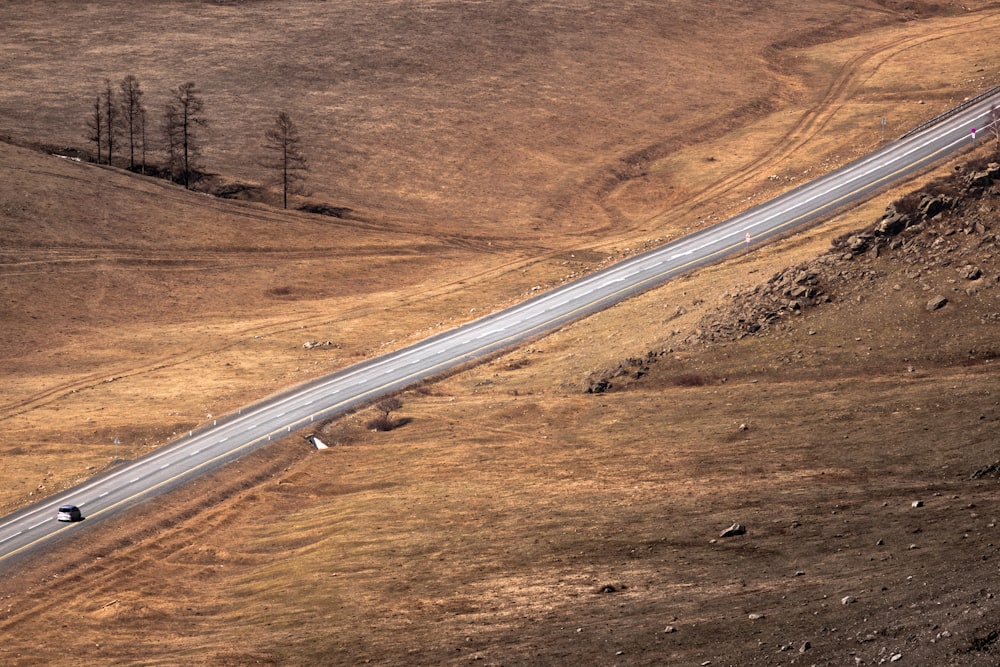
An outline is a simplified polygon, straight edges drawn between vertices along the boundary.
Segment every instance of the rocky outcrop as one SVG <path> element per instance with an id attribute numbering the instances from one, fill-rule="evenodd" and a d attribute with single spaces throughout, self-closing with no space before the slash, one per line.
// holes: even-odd
<path id="1" fill-rule="evenodd" d="M 870 260 L 889 254 L 900 261 L 918 266 L 949 265 L 962 253 L 966 237 L 977 236 L 979 247 L 987 251 L 997 245 L 997 238 L 989 231 L 997 208 L 992 202 L 1000 196 L 1000 164 L 992 162 L 959 171 L 952 177 L 929 185 L 924 189 L 889 204 L 884 213 L 870 228 L 847 234 L 834 240 L 830 252 L 810 262 L 778 273 L 765 284 L 738 296 L 730 307 L 703 319 L 695 333 L 685 340 L 689 343 L 734 340 L 750 335 L 760 335 L 787 316 L 796 315 L 811 307 L 832 301 L 842 289 L 877 281 L 882 275 L 870 267 Z M 957 271 L 967 282 L 983 279 L 982 269 L 964 260 Z M 941 295 L 926 302 L 928 311 L 938 310 L 949 302 Z"/>
<path id="2" fill-rule="evenodd" d="M 597 394 L 609 391 L 614 387 L 613 382 L 621 380 L 627 381 L 640 379 L 649 372 L 650 367 L 665 352 L 661 351 L 648 351 L 644 358 L 631 357 L 626 359 L 613 369 L 593 372 L 585 380 L 585 392 Z"/>
<path id="3" fill-rule="evenodd" d="M 1000 276 L 992 272 L 993 259 L 1000 254 L 1000 242 L 992 229 L 1000 215 L 1000 162 L 981 162 L 957 169 L 953 174 L 889 204 L 882 216 L 868 228 L 834 238 L 830 251 L 814 259 L 774 274 L 767 282 L 734 296 L 725 306 L 703 317 L 680 346 L 737 340 L 749 336 L 763 335 L 786 319 L 796 317 L 807 310 L 834 301 L 863 300 L 887 274 L 887 266 L 881 258 L 904 265 L 903 274 L 917 281 L 929 292 L 925 307 L 932 313 L 949 305 L 952 291 L 972 295 L 984 289 L 995 289 L 1000 282 Z M 643 358 L 629 358 L 613 369 L 591 373 L 584 384 L 587 393 L 600 393 L 642 378 L 665 351 L 651 351 Z M 965 283 L 964 287 L 923 283 L 930 267 L 952 267 Z M 1000 312 L 983 316 L 984 321 L 1000 321 Z M 930 292 L 933 286 L 942 292 Z M 897 283 L 891 289 L 902 289 Z"/>
<path id="4" fill-rule="evenodd" d="M 733 308 L 726 314 L 722 314 L 703 324 L 688 340 L 688 342 L 699 340 L 733 340 L 765 331 L 776 321 L 788 315 L 795 314 L 821 303 L 829 302 L 832 298 L 825 285 L 829 268 L 825 259 L 821 258 L 816 261 L 795 266 L 772 276 L 767 283 L 756 287 L 751 292 L 738 295 L 734 300 Z"/>
<path id="5" fill-rule="evenodd" d="M 970 171 L 965 178 L 966 185 L 970 187 L 978 187 L 982 188 L 989 187 L 995 181 L 1000 180 L 1000 163 L 990 162 L 983 168 Z"/>

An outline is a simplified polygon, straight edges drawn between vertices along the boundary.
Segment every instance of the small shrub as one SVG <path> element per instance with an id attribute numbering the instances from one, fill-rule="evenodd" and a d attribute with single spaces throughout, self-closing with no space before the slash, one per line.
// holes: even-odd
<path id="1" fill-rule="evenodd" d="M 709 379 L 700 374 L 693 373 L 689 373 L 678 376 L 675 380 L 675 385 L 683 387 L 697 387 L 709 384 Z"/>
<path id="2" fill-rule="evenodd" d="M 416 393 L 425 396 L 430 396 L 434 394 L 434 390 L 430 383 L 426 382 L 422 382 L 411 390 Z"/>
<path id="3" fill-rule="evenodd" d="M 349 218 L 353 210 L 347 207 L 339 207 L 322 204 L 305 204 L 299 207 L 299 210 L 319 215 L 324 215 L 342 219 Z"/>
<path id="4" fill-rule="evenodd" d="M 894 201 L 893 205 L 897 213 L 913 216 L 917 214 L 920 201 L 923 193 L 919 192 L 912 192 Z"/>
<path id="5" fill-rule="evenodd" d="M 403 407 L 402 400 L 395 396 L 382 399 L 374 406 L 380 414 L 368 421 L 367 425 L 370 430 L 379 431 L 391 431 L 397 426 L 397 422 L 390 417 L 391 412 L 399 410 Z"/>
<path id="6" fill-rule="evenodd" d="M 512 359 L 508 361 L 503 365 L 506 370 L 517 370 L 523 368 L 527 366 L 531 363 L 529 359 L 525 358 L 521 358 L 517 359 Z"/>

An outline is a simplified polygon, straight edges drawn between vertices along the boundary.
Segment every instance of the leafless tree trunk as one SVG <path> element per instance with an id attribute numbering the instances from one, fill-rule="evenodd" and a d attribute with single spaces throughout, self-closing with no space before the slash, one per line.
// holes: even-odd
<path id="1" fill-rule="evenodd" d="M 88 141 L 94 142 L 96 149 L 96 161 L 99 165 L 102 160 L 103 136 L 103 117 L 101 99 L 99 94 L 95 97 L 91 115 L 87 122 L 88 131 L 86 137 Z"/>
<path id="2" fill-rule="evenodd" d="M 145 111 L 142 100 L 143 93 L 138 80 L 134 75 L 128 74 L 120 83 L 121 96 L 120 103 L 121 109 L 122 125 L 127 137 L 129 153 L 129 169 L 134 171 L 136 166 L 136 148 L 142 139 L 141 124 Z"/>
<path id="3" fill-rule="evenodd" d="M 308 170 L 308 164 L 300 149 L 300 137 L 297 129 L 287 113 L 281 111 L 275 118 L 274 125 L 265 131 L 265 148 L 269 153 L 268 157 L 262 162 L 263 166 L 276 171 L 279 175 L 283 197 L 283 207 L 287 209 L 289 194 L 304 194 L 304 172 Z"/>
<path id="4" fill-rule="evenodd" d="M 197 159 L 200 155 L 200 145 L 197 134 L 197 129 L 206 126 L 207 122 L 202 115 L 204 104 L 194 82 L 188 82 L 175 89 L 164 111 L 164 132 L 167 143 L 168 165 L 174 178 L 183 184 L 186 188 L 190 187 L 192 177 L 196 168 Z"/>
<path id="5" fill-rule="evenodd" d="M 175 181 L 179 179 L 182 171 L 182 165 L 180 143 L 180 124 L 178 120 L 178 111 L 175 105 L 168 103 L 164 110 L 163 128 L 166 156 L 166 170 L 170 177 Z"/>
<path id="6" fill-rule="evenodd" d="M 105 79 L 104 103 L 105 136 L 107 159 L 107 164 L 111 165 L 113 161 L 114 152 L 117 145 L 117 137 L 119 126 L 117 111 L 117 107 L 112 86 L 110 80 Z"/>

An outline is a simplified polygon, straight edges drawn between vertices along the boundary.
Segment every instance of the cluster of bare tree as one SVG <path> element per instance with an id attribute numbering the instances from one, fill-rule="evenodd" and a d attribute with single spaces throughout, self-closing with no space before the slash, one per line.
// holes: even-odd
<path id="1" fill-rule="evenodd" d="M 130 74 L 121 81 L 117 95 L 110 80 L 105 79 L 103 90 L 95 96 L 91 114 L 87 123 L 88 132 L 87 139 L 95 144 L 96 152 L 96 161 L 100 163 L 113 164 L 116 150 L 120 149 L 120 141 L 124 136 L 128 142 L 129 162 L 129 169 L 137 170 L 136 153 L 140 156 L 139 168 L 144 174 L 146 163 L 146 128 L 147 114 L 143 99 L 143 92 L 137 78 Z"/>
<path id="2" fill-rule="evenodd" d="M 87 125 L 87 138 L 96 147 L 96 162 L 110 165 L 115 163 L 118 151 L 128 151 L 128 169 L 145 173 L 148 167 L 147 156 L 150 145 L 148 132 L 148 112 L 143 100 L 144 94 L 139 81 L 134 75 L 128 74 L 120 81 L 117 91 L 109 79 L 105 80 L 103 90 L 96 96 Z M 204 104 L 195 84 L 189 81 L 172 91 L 163 111 L 161 130 L 166 158 L 165 173 L 175 181 L 190 187 L 200 152 L 197 129 L 207 125 L 203 115 Z"/>
<path id="3" fill-rule="evenodd" d="M 145 174 L 148 168 L 147 150 L 150 146 L 147 131 L 147 110 L 143 101 L 144 93 L 137 78 L 130 73 L 121 80 L 117 90 L 107 78 L 102 89 L 96 96 L 87 123 L 87 139 L 95 145 L 96 162 L 112 165 L 118 152 L 128 151 L 128 169 Z M 159 135 L 163 139 L 159 145 L 165 154 L 165 166 L 159 172 L 188 188 L 199 176 L 201 150 L 200 130 L 207 126 L 204 110 L 204 102 L 194 82 L 187 82 L 172 90 L 163 109 Z M 300 148 L 300 139 L 297 129 L 287 113 L 279 112 L 273 126 L 265 131 L 263 148 L 268 152 L 260 164 L 275 173 L 282 190 L 283 204 L 287 209 L 289 194 L 304 194 L 304 172 L 309 168 Z"/>

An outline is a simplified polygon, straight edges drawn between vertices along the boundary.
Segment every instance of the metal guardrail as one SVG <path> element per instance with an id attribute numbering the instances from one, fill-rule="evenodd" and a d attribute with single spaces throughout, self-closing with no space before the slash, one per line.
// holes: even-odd
<path id="1" fill-rule="evenodd" d="M 899 137 L 899 139 L 903 139 L 912 135 L 945 119 L 952 116 L 981 101 L 1000 92 L 1000 84 L 972 98 L 965 101 L 943 113 L 914 127 Z"/>

